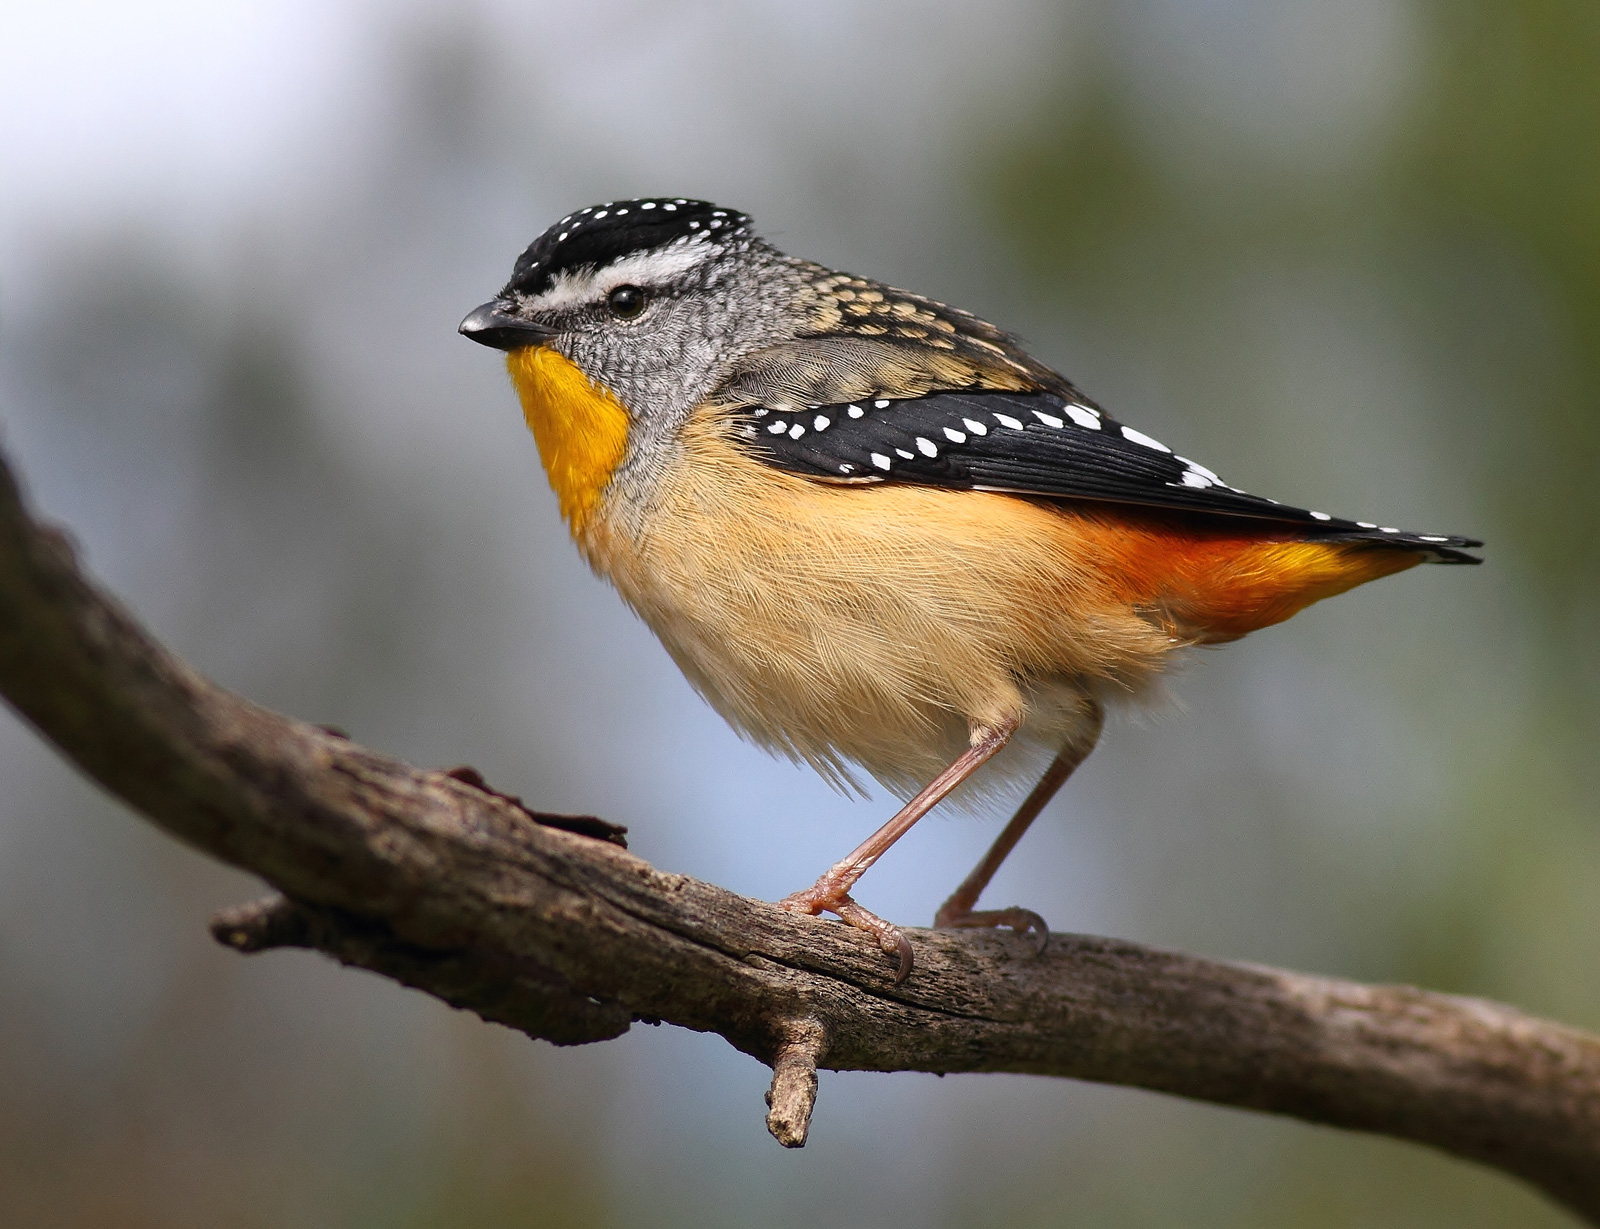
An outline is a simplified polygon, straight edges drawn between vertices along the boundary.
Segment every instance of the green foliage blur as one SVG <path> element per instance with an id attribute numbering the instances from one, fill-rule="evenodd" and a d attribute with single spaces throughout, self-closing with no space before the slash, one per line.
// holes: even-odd
<path id="1" fill-rule="evenodd" d="M 1538 621 L 1548 685 L 1594 729 L 1600 647 L 1592 635 L 1600 592 L 1600 486 L 1593 481 L 1600 450 L 1600 53 L 1600 9 L 1579 0 L 1468 0 L 1422 6 L 1424 54 L 1383 139 L 1345 167 L 1273 165 L 1244 141 L 1217 151 L 1203 168 L 1165 163 L 1135 116 L 1125 81 L 1096 63 L 1097 49 L 1078 52 L 1089 66 L 1027 118 L 1013 137 L 980 155 L 975 180 L 1033 293 L 1092 300 L 1145 331 L 1177 309 L 1186 321 L 1210 312 L 1206 290 L 1243 266 L 1321 260 L 1363 262 L 1384 272 L 1388 293 L 1405 299 L 1438 367 L 1457 373 L 1463 387 L 1438 424 L 1454 483 L 1472 493 L 1530 584 L 1527 614 Z M 1543 328 L 1526 335 L 1532 312 Z M 1220 396 L 1209 412 L 1230 412 Z M 1575 748 L 1593 743 L 1573 730 Z"/>

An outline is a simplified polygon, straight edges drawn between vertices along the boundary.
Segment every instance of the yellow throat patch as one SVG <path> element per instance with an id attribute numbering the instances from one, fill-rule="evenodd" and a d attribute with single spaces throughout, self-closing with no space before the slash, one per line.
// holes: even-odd
<path id="1" fill-rule="evenodd" d="M 551 485 L 558 498 L 562 515 L 575 535 L 583 529 L 625 451 L 630 421 L 627 411 L 608 390 L 590 380 L 577 366 L 553 349 L 536 345 L 510 352 L 506 362 Z"/>

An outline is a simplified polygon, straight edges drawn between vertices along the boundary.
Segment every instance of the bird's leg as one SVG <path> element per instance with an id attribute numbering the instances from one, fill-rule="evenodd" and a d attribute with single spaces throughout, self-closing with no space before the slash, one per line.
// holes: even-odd
<path id="1" fill-rule="evenodd" d="M 1039 814 L 1095 746 L 1103 723 L 1103 711 L 1098 703 L 1093 704 L 1091 724 L 1067 742 L 979 863 L 935 914 L 934 926 L 938 928 L 1010 927 L 1020 934 L 1034 932 L 1040 953 L 1048 940 L 1048 926 L 1037 912 L 1017 907 L 995 910 L 975 911 L 974 906 L 997 870 Z"/>
<path id="2" fill-rule="evenodd" d="M 811 887 L 795 893 L 777 903 L 787 910 L 815 915 L 824 911 L 833 912 L 849 924 L 872 934 L 886 954 L 898 954 L 900 962 L 896 983 L 904 980 L 911 970 L 913 957 L 910 944 L 896 927 L 859 906 L 848 894 L 864 873 L 924 815 L 1006 745 L 1020 724 L 1014 717 L 1000 724 L 973 729 L 971 746 L 913 798 L 899 812 L 846 857 L 829 868 Z"/>

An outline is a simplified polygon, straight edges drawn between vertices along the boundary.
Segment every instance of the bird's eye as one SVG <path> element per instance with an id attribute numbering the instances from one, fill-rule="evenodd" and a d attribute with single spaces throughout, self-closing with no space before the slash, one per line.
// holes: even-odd
<path id="1" fill-rule="evenodd" d="M 647 294 L 639 287 L 628 283 L 617 287 L 610 292 L 607 301 L 608 308 L 612 315 L 621 319 L 632 319 L 638 317 L 643 311 L 647 302 Z"/>

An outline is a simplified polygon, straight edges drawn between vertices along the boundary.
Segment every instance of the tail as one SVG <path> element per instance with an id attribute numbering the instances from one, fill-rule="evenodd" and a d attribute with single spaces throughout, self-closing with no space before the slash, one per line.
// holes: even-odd
<path id="1" fill-rule="evenodd" d="M 1466 537 L 1405 532 L 1395 528 L 1331 519 L 1313 526 L 1242 517 L 1192 515 L 1128 509 L 1104 509 L 1084 519 L 1107 571 L 1117 579 L 1122 598 L 1161 612 L 1179 634 L 1200 643 L 1222 643 L 1285 620 L 1315 602 L 1422 563 L 1479 564 L 1481 559 L 1467 552 L 1483 544 Z"/>
<path id="2" fill-rule="evenodd" d="M 1327 531 L 1307 540 L 1325 543 L 1358 544 L 1381 550 L 1396 550 L 1419 553 L 1422 562 L 1457 565 L 1477 565 L 1484 561 L 1468 551 L 1483 548 L 1483 542 L 1472 538 L 1450 535 L 1425 534 L 1378 526 L 1365 522 L 1349 522 L 1331 519 Z"/>

